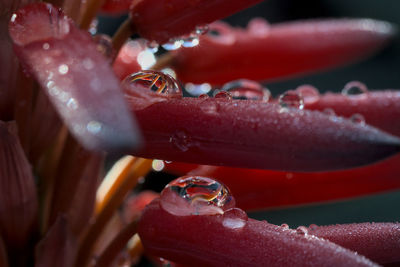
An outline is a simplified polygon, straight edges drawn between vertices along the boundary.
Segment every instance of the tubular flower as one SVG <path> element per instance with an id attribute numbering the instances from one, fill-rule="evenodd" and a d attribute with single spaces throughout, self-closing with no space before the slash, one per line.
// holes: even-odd
<path id="1" fill-rule="evenodd" d="M 400 132 L 397 118 L 400 112 L 399 90 L 370 91 L 360 82 L 349 82 L 341 93 L 321 93 L 311 85 L 302 85 L 277 96 L 259 82 L 269 82 L 330 69 L 358 61 L 379 51 L 395 37 L 395 24 L 374 19 L 317 19 L 270 24 L 261 18 L 250 19 L 244 29 L 218 21 L 253 5 L 254 11 L 266 3 L 260 0 L 169 0 L 52 0 L 44 2 L 0 0 L 0 191 L 0 266 L 141 266 L 149 260 L 153 265 L 190 266 L 374 266 L 400 263 L 400 225 L 396 222 L 353 223 L 329 225 L 290 228 L 286 223 L 279 225 L 254 219 L 248 211 L 350 198 L 400 188 L 399 170 Z M 111 38 L 100 31 L 108 14 L 129 14 Z"/>

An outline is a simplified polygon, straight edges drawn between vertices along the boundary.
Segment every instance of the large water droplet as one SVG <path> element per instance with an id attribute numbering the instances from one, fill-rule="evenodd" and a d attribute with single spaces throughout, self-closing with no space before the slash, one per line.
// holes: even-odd
<path id="1" fill-rule="evenodd" d="M 368 93 L 368 89 L 366 85 L 358 81 L 351 81 L 345 85 L 342 91 L 342 94 L 348 96 L 356 96 L 366 94 Z"/>
<path id="2" fill-rule="evenodd" d="M 350 117 L 350 120 L 354 123 L 362 125 L 366 124 L 365 123 L 365 119 L 363 115 L 356 113 L 354 114 Z"/>
<path id="3" fill-rule="evenodd" d="M 165 166 L 165 164 L 163 160 L 154 159 L 152 162 L 152 169 L 157 172 L 159 172 L 163 170 Z"/>
<path id="4" fill-rule="evenodd" d="M 168 95 L 169 97 L 182 98 L 182 90 L 178 83 L 174 78 L 167 74 L 161 72 L 148 70 L 144 70 L 130 75 L 125 78 L 122 83 L 125 93 L 129 95 L 130 91 L 134 91 L 140 89 L 145 89 L 150 90 L 156 92 L 160 94 Z"/>
<path id="5" fill-rule="evenodd" d="M 170 51 L 172 50 L 176 50 L 180 48 L 181 48 L 182 45 L 184 41 L 181 39 L 172 39 L 167 42 L 168 43 L 162 44 L 162 47 L 166 50 Z"/>
<path id="6" fill-rule="evenodd" d="M 97 45 L 97 50 L 101 53 L 107 58 L 111 59 L 114 55 L 114 51 L 112 43 L 112 39 L 108 35 L 102 34 L 97 35 L 93 36 L 93 40 Z"/>
<path id="7" fill-rule="evenodd" d="M 279 96 L 279 103 L 282 108 L 294 108 L 302 110 L 304 107 L 304 102 L 303 98 L 301 94 L 295 91 L 291 90 L 288 91 L 284 93 Z"/>
<path id="8" fill-rule="evenodd" d="M 317 88 L 311 85 L 302 85 L 298 87 L 297 87 L 295 91 L 299 93 L 303 98 L 303 99 L 306 104 L 310 104 L 318 101 L 320 97 L 320 96 L 319 92 Z"/>
<path id="9" fill-rule="evenodd" d="M 161 194 L 160 204 L 163 209 L 172 214 L 180 216 L 195 215 L 206 215 L 223 214 L 225 210 L 234 206 L 234 201 L 227 188 L 222 184 L 210 178 L 198 176 L 184 176 L 173 181 L 168 184 Z"/>
<path id="10" fill-rule="evenodd" d="M 222 224 L 226 227 L 232 229 L 242 229 L 246 224 L 248 220 L 248 217 L 246 213 L 242 210 L 238 208 L 233 208 L 224 212 Z"/>
<path id="11" fill-rule="evenodd" d="M 252 100 L 257 100 L 265 102 L 268 102 L 271 96 L 270 91 L 257 82 L 245 79 L 238 80 L 232 81 L 222 86 L 222 91 L 227 91 L 231 94 L 233 99 Z"/>
<path id="12" fill-rule="evenodd" d="M 232 99 L 232 96 L 230 92 L 217 90 L 214 93 L 214 98 L 221 99 L 228 99 L 228 100 Z"/>
<path id="13" fill-rule="evenodd" d="M 194 96 L 198 96 L 200 95 L 209 93 L 212 88 L 210 84 L 208 83 L 198 84 L 188 83 L 184 85 L 187 92 Z"/>
<path id="14" fill-rule="evenodd" d="M 170 142 L 174 147 L 183 152 L 184 152 L 188 151 L 191 145 L 191 139 L 189 135 L 183 130 L 177 130 L 170 138 Z"/>

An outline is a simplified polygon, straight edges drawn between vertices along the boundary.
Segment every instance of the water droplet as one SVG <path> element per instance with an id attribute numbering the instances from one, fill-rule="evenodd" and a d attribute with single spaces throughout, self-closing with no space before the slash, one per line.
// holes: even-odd
<path id="1" fill-rule="evenodd" d="M 306 102 L 308 104 L 314 103 L 318 101 L 320 97 L 320 96 L 319 92 L 317 88 L 311 85 L 302 85 L 298 87 L 297 87 L 295 91 L 302 95 L 304 102 Z"/>
<path id="2" fill-rule="evenodd" d="M 90 121 L 87 125 L 86 127 L 89 132 L 93 134 L 97 134 L 101 131 L 102 127 L 102 124 L 100 122 L 96 121 Z"/>
<path id="3" fill-rule="evenodd" d="M 315 230 L 319 227 L 315 224 L 310 224 L 309 227 L 310 230 Z"/>
<path id="4" fill-rule="evenodd" d="M 299 226 L 296 230 L 296 233 L 300 235 L 306 235 L 308 234 L 308 230 L 307 228 L 303 226 Z"/>
<path id="5" fill-rule="evenodd" d="M 106 57 L 110 59 L 113 57 L 114 53 L 114 51 L 112 43 L 112 39 L 107 35 L 103 34 L 101 34 L 93 36 L 93 40 L 97 45 L 97 50 L 101 53 Z"/>
<path id="6" fill-rule="evenodd" d="M 95 35 L 96 34 L 98 30 L 98 26 L 99 22 L 97 18 L 96 18 L 92 20 L 89 27 L 89 32 L 91 35 Z"/>
<path id="7" fill-rule="evenodd" d="M 182 46 L 185 47 L 189 48 L 197 46 L 199 43 L 199 39 L 197 35 L 194 35 L 192 34 L 186 37 L 183 37 L 182 41 Z"/>
<path id="8" fill-rule="evenodd" d="M 73 110 L 76 110 L 78 107 L 78 103 L 74 98 L 70 98 L 67 103 L 67 107 Z"/>
<path id="9" fill-rule="evenodd" d="M 150 90 L 157 93 L 170 96 L 168 97 L 182 98 L 182 90 L 177 81 L 172 77 L 167 74 L 161 72 L 148 70 L 144 70 L 130 75 L 125 78 L 122 83 L 125 93 L 129 95 L 131 90 L 132 91 L 143 89 Z"/>
<path id="10" fill-rule="evenodd" d="M 154 54 L 158 52 L 159 46 L 159 44 L 155 41 L 146 41 L 146 46 L 150 52 Z"/>
<path id="11" fill-rule="evenodd" d="M 174 70 L 170 68 L 165 68 L 160 71 L 174 78 L 175 80 L 177 76 Z"/>
<path id="12" fill-rule="evenodd" d="M 155 171 L 159 172 L 163 170 L 165 166 L 164 161 L 162 160 L 154 159 L 152 162 L 152 169 Z"/>
<path id="13" fill-rule="evenodd" d="M 198 176 L 184 176 L 169 183 L 162 192 L 160 202 L 162 208 L 171 213 L 178 216 L 197 215 L 206 215 L 223 214 L 224 211 L 234 206 L 234 201 L 227 188 L 222 184 L 210 178 Z"/>
<path id="14" fill-rule="evenodd" d="M 232 229 L 241 229 L 246 225 L 248 218 L 247 213 L 242 210 L 238 208 L 234 208 L 224 211 L 222 224 L 226 227 Z"/>
<path id="15" fill-rule="evenodd" d="M 354 123 L 362 125 L 366 124 L 365 123 L 365 119 L 363 115 L 356 113 L 354 114 L 350 117 L 350 120 Z"/>
<path id="16" fill-rule="evenodd" d="M 336 115 L 335 111 L 331 108 L 325 108 L 323 111 L 323 113 L 330 116 L 334 116 Z"/>
<path id="17" fill-rule="evenodd" d="M 168 40 L 170 41 L 164 44 L 162 44 L 162 46 L 165 50 L 172 51 L 170 50 L 175 50 L 179 49 L 182 45 L 183 44 L 183 40 L 179 39 L 170 39 L 172 40 Z"/>
<path id="18" fill-rule="evenodd" d="M 343 87 L 342 94 L 346 96 L 354 96 L 366 94 L 368 93 L 368 89 L 366 85 L 358 81 L 353 81 L 348 83 Z"/>
<path id="19" fill-rule="evenodd" d="M 17 14 L 13 13 L 15 14 L 12 14 L 12 15 L 10 20 L 13 24 L 17 18 Z"/>
<path id="20" fill-rule="evenodd" d="M 303 98 L 301 94 L 295 91 L 291 90 L 288 91 L 284 93 L 279 96 L 279 103 L 282 108 L 294 108 L 302 110 L 304 107 L 304 102 Z"/>
<path id="21" fill-rule="evenodd" d="M 222 86 L 222 91 L 227 91 L 231 94 L 233 99 L 252 100 L 259 100 L 264 102 L 268 102 L 271 96 L 271 94 L 269 90 L 258 83 L 254 81 L 243 79 L 232 81 Z"/>
<path id="22" fill-rule="evenodd" d="M 280 225 L 282 226 L 281 227 L 285 229 L 289 229 L 289 225 L 285 223 L 284 223 Z"/>
<path id="23" fill-rule="evenodd" d="M 230 92 L 217 90 L 215 91 L 214 92 L 214 98 L 221 99 L 230 99 L 228 100 L 232 99 L 232 96 Z"/>
<path id="24" fill-rule="evenodd" d="M 42 47 L 44 50 L 49 50 L 50 46 L 50 44 L 48 43 L 44 43 Z"/>
<path id="25" fill-rule="evenodd" d="M 212 88 L 210 84 L 208 83 L 198 84 L 188 83 L 186 84 L 185 85 L 185 90 L 189 93 L 194 96 L 198 96 L 202 94 L 206 94 L 209 93 Z"/>
<path id="26" fill-rule="evenodd" d="M 206 94 L 202 94 L 197 97 L 200 99 L 207 99 L 210 97 Z"/>
<path id="27" fill-rule="evenodd" d="M 195 33 L 195 34 L 200 35 L 202 35 L 208 32 L 209 28 L 210 27 L 206 24 L 204 25 L 200 25 L 196 26 Z"/>
<path id="28" fill-rule="evenodd" d="M 61 64 L 58 68 L 58 72 L 62 75 L 64 75 L 68 73 L 69 69 L 69 67 L 65 64 Z"/>
<path id="29" fill-rule="evenodd" d="M 189 135 L 183 130 L 177 130 L 170 138 L 169 142 L 176 148 L 181 151 L 184 152 L 188 151 L 191 145 L 191 139 Z"/>

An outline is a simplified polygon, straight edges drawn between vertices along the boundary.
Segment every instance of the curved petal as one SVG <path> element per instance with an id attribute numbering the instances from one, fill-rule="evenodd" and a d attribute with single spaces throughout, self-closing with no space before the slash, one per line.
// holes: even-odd
<path id="1" fill-rule="evenodd" d="M 167 1 L 161 0 L 134 0 L 132 3 L 130 13 L 134 29 L 143 37 L 152 41 L 156 41 L 160 43 L 166 43 L 169 39 L 179 37 L 190 33 L 195 30 L 196 26 L 203 25 L 228 16 L 262 1 L 263 0 L 197 0 L 193 1 L 181 0 L 171 0 Z"/>
<path id="2" fill-rule="evenodd" d="M 205 35 L 200 38 L 201 45 L 193 49 L 181 49 L 176 52 L 174 66 L 179 79 L 185 82 L 200 83 L 208 82 L 217 86 L 233 80 L 244 78 L 263 81 L 280 79 L 331 68 L 357 61 L 381 49 L 395 33 L 394 26 L 385 22 L 367 19 L 337 19 L 339 20 L 304 21 L 283 23 L 269 26 L 264 21 L 264 26 L 255 21 L 249 23 L 248 29 L 236 29 L 224 24 L 211 25 L 211 30 L 218 31 L 219 35 Z"/>
<path id="3" fill-rule="evenodd" d="M 344 119 L 336 117 L 332 118 L 320 112 L 283 108 L 275 104 L 268 104 L 258 101 L 235 100 L 220 98 L 199 99 L 193 98 L 173 99 L 148 92 L 147 97 L 127 97 L 131 108 L 137 118 L 145 137 L 144 149 L 135 154 L 141 156 L 176 161 L 181 161 L 201 164 L 224 165 L 239 167 L 300 171 L 322 171 L 347 168 L 368 164 L 398 152 L 399 140 L 395 137 L 391 136 L 369 126 L 356 124 Z"/>
<path id="4" fill-rule="evenodd" d="M 94 150 L 123 150 L 136 147 L 139 142 L 139 135 L 135 127 L 133 116 L 129 113 L 120 91 L 119 82 L 113 73 L 107 61 L 97 50 L 88 33 L 81 31 L 75 27 L 72 21 L 59 10 L 49 4 L 37 3 L 25 7 L 14 14 L 10 23 L 10 33 L 18 56 L 30 73 L 34 75 L 73 134 L 86 148 Z"/>
<path id="5" fill-rule="evenodd" d="M 229 217 L 230 223 L 225 221 L 227 212 L 223 215 L 200 215 L 178 216 L 167 212 L 160 204 L 161 200 L 157 199 L 145 208 L 138 229 L 138 233 L 147 252 L 178 263 L 188 264 L 192 266 L 291 266 L 295 265 L 310 266 L 328 265 L 335 266 L 375 266 L 372 262 L 357 254 L 325 240 L 312 236 L 305 235 L 294 230 L 251 219 L 246 219 L 234 215 Z M 233 227 L 235 220 L 241 220 L 240 228 Z M 244 211 L 236 209 L 239 215 Z"/>

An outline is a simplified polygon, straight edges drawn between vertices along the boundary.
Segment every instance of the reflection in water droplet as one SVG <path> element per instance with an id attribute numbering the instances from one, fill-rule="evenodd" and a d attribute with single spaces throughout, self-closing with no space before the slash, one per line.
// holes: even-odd
<path id="1" fill-rule="evenodd" d="M 168 184 L 161 194 L 161 206 L 167 211 L 178 216 L 193 215 L 204 215 L 223 214 L 225 209 L 229 209 L 231 205 L 234 205 L 234 201 L 227 188 L 222 184 L 210 178 L 198 176 L 184 176 L 173 181 Z"/>
<path id="2" fill-rule="evenodd" d="M 247 214 L 242 210 L 238 208 L 233 208 L 224 212 L 222 224 L 226 227 L 232 229 L 241 229 L 246 225 L 248 218 Z"/>
<path id="3" fill-rule="evenodd" d="M 164 161 L 162 160 L 154 159 L 152 162 L 152 169 L 155 171 L 159 172 L 163 170 L 165 166 Z"/>
<path id="4" fill-rule="evenodd" d="M 93 40 L 97 45 L 97 50 L 101 53 L 106 57 L 110 59 L 113 57 L 114 51 L 112 43 L 112 39 L 107 35 L 103 34 L 100 34 L 93 36 Z"/>
<path id="5" fill-rule="evenodd" d="M 215 90 L 214 93 L 214 98 L 221 99 L 232 99 L 232 96 L 230 92 L 225 91 Z"/>
<path id="6" fill-rule="evenodd" d="M 162 44 L 162 46 L 165 50 L 172 51 L 170 50 L 175 50 L 179 49 L 182 45 L 183 44 L 183 40 L 179 39 L 170 39 L 172 40 L 168 40 L 170 41 L 164 44 Z"/>
<path id="7" fill-rule="evenodd" d="M 366 85 L 358 81 L 353 81 L 348 83 L 343 87 L 342 94 L 346 96 L 354 96 L 366 94 L 368 93 L 368 89 Z"/>
<path id="8" fill-rule="evenodd" d="M 160 71 L 174 78 L 175 80 L 177 76 L 174 70 L 170 68 L 165 68 Z"/>
<path id="9" fill-rule="evenodd" d="M 232 81 L 223 85 L 221 90 L 229 92 L 232 96 L 233 99 L 252 100 L 257 100 L 265 102 L 268 102 L 271 96 L 270 91 L 257 82 L 245 79 L 238 80 Z"/>
<path id="10" fill-rule="evenodd" d="M 364 125 L 365 123 L 365 119 L 363 115 L 357 113 L 353 114 L 350 118 L 350 120 L 354 123 L 361 124 L 359 125 Z"/>
<path id="11" fill-rule="evenodd" d="M 308 234 L 308 230 L 307 228 L 303 226 L 299 226 L 296 230 L 296 233 L 300 235 L 306 235 Z"/>
<path id="12" fill-rule="evenodd" d="M 325 108 L 323 111 L 324 114 L 331 116 L 335 116 L 336 114 L 334 110 L 330 108 Z"/>
<path id="13" fill-rule="evenodd" d="M 284 93 L 279 96 L 279 103 L 282 108 L 294 108 L 302 110 L 304 107 L 304 102 L 303 98 L 301 94 L 295 91 L 291 90 L 288 91 Z"/>
<path id="14" fill-rule="evenodd" d="M 93 134 L 97 134 L 101 131 L 102 127 L 102 124 L 100 122 L 96 121 L 90 121 L 87 125 L 86 127 L 89 132 Z"/>
<path id="15" fill-rule="evenodd" d="M 181 151 L 184 152 L 188 151 L 191 145 L 191 139 L 189 135 L 183 130 L 177 130 L 170 138 L 169 142 L 176 148 Z"/>
<path id="16" fill-rule="evenodd" d="M 58 72 L 62 75 L 64 75 L 68 73 L 69 69 L 69 67 L 65 64 L 61 64 L 58 68 Z"/>
<path id="17" fill-rule="evenodd" d="M 186 84 L 185 85 L 185 90 L 189 93 L 194 96 L 198 96 L 202 94 L 206 94 L 209 93 L 212 88 L 210 84 L 208 83 L 198 84 L 188 83 Z"/>
<path id="18" fill-rule="evenodd" d="M 195 34 L 200 35 L 207 33 L 208 29 L 209 31 L 209 27 L 206 23 L 205 25 L 201 25 L 197 26 L 196 25 Z"/>
<path id="19" fill-rule="evenodd" d="M 150 90 L 156 92 L 160 94 L 167 95 L 170 97 L 182 98 L 182 90 L 177 81 L 172 77 L 167 74 L 161 72 L 148 70 L 144 70 L 139 72 L 131 74 L 124 79 L 122 83 L 125 92 L 128 96 L 130 92 L 140 89 L 138 88 Z"/>

